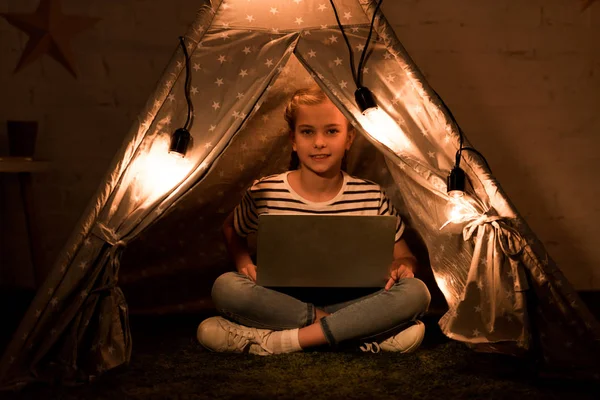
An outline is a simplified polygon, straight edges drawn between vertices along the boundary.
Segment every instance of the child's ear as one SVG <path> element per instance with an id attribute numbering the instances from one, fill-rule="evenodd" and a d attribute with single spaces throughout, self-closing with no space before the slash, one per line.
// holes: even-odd
<path id="1" fill-rule="evenodd" d="M 289 131 L 288 136 L 292 145 L 292 147 L 293 151 L 297 151 L 296 145 L 294 132 L 293 131 Z"/>
<path id="2" fill-rule="evenodd" d="M 347 137 L 346 150 L 349 150 L 355 138 L 356 132 L 356 130 L 352 127 L 348 129 Z"/>

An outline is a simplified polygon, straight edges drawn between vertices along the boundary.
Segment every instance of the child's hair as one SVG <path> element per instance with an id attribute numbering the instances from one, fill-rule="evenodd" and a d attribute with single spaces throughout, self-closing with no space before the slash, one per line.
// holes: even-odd
<path id="1" fill-rule="evenodd" d="M 289 132 L 293 134 L 295 130 L 298 109 L 300 105 L 317 105 L 323 103 L 329 99 L 319 86 L 314 85 L 306 88 L 299 89 L 294 93 L 285 109 L 284 118 L 288 124 Z M 292 150 L 289 167 L 288 170 L 294 170 L 298 169 L 300 163 L 297 153 Z M 347 166 L 346 155 L 343 156 L 341 169 L 345 171 Z M 348 132 L 352 129 L 351 123 L 348 123 Z"/>

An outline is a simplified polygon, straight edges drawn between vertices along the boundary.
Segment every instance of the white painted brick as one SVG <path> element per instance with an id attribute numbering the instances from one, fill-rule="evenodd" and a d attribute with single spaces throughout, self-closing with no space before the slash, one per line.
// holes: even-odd
<path id="1" fill-rule="evenodd" d="M 182 31 L 181 34 L 184 34 L 188 27 L 195 19 L 196 15 L 202 4 L 202 2 L 190 2 L 186 0 L 180 0 L 174 9 L 177 13 L 177 21 L 180 26 L 184 28 L 185 31 Z"/>
<path id="2" fill-rule="evenodd" d="M 131 1 L 119 2 L 112 1 L 113 4 L 109 7 L 102 7 L 97 14 L 101 20 L 98 24 L 97 29 L 104 43 L 111 48 L 117 50 L 122 48 L 124 44 L 131 43 L 132 39 L 135 34 L 135 23 L 134 6 Z"/>
<path id="3" fill-rule="evenodd" d="M 597 56 L 600 56 L 600 40 L 596 39 L 600 37 L 600 11 L 597 11 L 596 16 L 597 14 L 597 20 L 593 21 L 590 27 L 590 37 L 592 55 L 593 54 Z M 596 4 L 596 10 L 598 10 L 599 6 L 598 8 Z"/>
<path id="4" fill-rule="evenodd" d="M 585 55 L 575 55 L 571 57 L 565 57 L 556 55 L 551 57 L 536 57 L 529 59 L 520 55 L 506 54 L 506 55 L 495 70 L 500 71 L 509 79 L 516 80 L 521 83 L 526 83 L 532 79 L 535 83 L 541 80 L 546 80 L 553 84 L 575 82 L 579 82 L 589 74 L 590 64 L 589 58 Z"/>
<path id="5" fill-rule="evenodd" d="M 136 57 L 132 57 L 131 53 L 125 52 L 112 52 L 114 53 L 105 54 L 102 61 L 108 77 L 112 80 L 120 83 L 123 81 L 145 81 L 152 78 L 157 79 L 156 75 L 153 75 L 153 71 L 150 63 L 151 55 L 144 52 L 140 55 Z"/>
<path id="6" fill-rule="evenodd" d="M 110 10 L 114 8 L 121 8 L 124 6 L 132 7 L 132 0 L 104 0 L 100 3 L 93 1 L 69 0 L 62 0 L 61 3 L 63 12 L 68 15 L 80 15 L 92 17 L 97 17 L 104 10 Z"/>
<path id="7" fill-rule="evenodd" d="M 579 2 L 567 1 L 551 1 L 540 6 L 541 10 L 541 21 L 543 25 L 552 26 L 588 26 L 591 22 L 591 14 L 589 11 L 585 12 L 581 12 L 581 4 L 575 4 Z"/>
<path id="8" fill-rule="evenodd" d="M 13 74 L 12 70 L 5 75 L 0 75 L 0 86 L 2 95 L 0 97 L 0 101 L 6 101 L 8 106 L 12 103 L 21 106 L 31 107 L 33 103 L 33 99 L 32 94 L 35 90 L 35 84 L 27 79 L 23 79 L 23 75 L 29 75 L 24 71 Z M 2 106 L 0 107 L 0 116 L 6 113 Z"/>
<path id="9" fill-rule="evenodd" d="M 400 26 L 431 25 L 449 24 L 455 26 L 469 26 L 488 27 L 492 26 L 511 27 L 536 27 L 540 25 L 541 19 L 541 14 L 539 6 L 533 5 L 529 2 L 524 2 L 509 0 L 484 1 L 476 0 L 461 0 L 449 2 L 441 1 L 420 1 L 392 3 L 383 3 L 382 8 L 387 20 L 393 27 Z"/>
<path id="10" fill-rule="evenodd" d="M 69 113 L 72 116 L 76 114 L 76 109 L 80 107 L 89 107 L 94 106 L 103 107 L 107 106 L 111 107 L 114 106 L 114 98 L 112 88 L 105 84 L 98 83 L 82 84 L 72 78 L 65 81 L 60 80 L 52 81 L 50 80 L 38 85 L 35 90 L 34 102 L 34 106 L 48 110 L 53 109 L 59 109 L 76 106 L 74 110 Z"/>
<path id="11" fill-rule="evenodd" d="M 598 83 L 591 80 L 589 60 L 585 57 L 574 57 L 569 64 L 564 64 L 561 56 L 541 60 L 537 59 L 532 60 L 500 54 L 455 54 L 418 53 L 419 64 L 428 74 L 428 80 L 436 91 L 448 93 L 456 100 L 472 103 L 482 101 L 489 105 L 529 104 L 538 106 L 554 102 L 561 103 L 577 101 L 583 104 L 589 101 L 590 97 L 595 94 Z M 578 98 L 573 97 L 572 93 L 578 93 Z"/>
<path id="12" fill-rule="evenodd" d="M 590 15 L 590 22 L 591 26 L 599 27 L 600 25 L 600 8 L 596 3 L 594 6 L 589 8 L 586 12 Z"/>
<path id="13" fill-rule="evenodd" d="M 108 78 L 108 73 L 103 62 L 102 56 L 99 52 L 93 51 L 81 52 L 76 55 L 77 84 L 81 85 L 90 86 L 104 82 L 107 84 L 111 83 Z"/>
<path id="14" fill-rule="evenodd" d="M 427 25 L 396 27 L 395 31 L 399 39 L 407 49 L 410 55 L 412 54 L 411 49 L 418 47 L 418 51 L 428 50 L 429 51 L 452 51 L 462 53 L 472 51 L 487 53 L 501 51 L 506 49 L 506 42 L 502 38 L 502 32 L 489 27 L 483 28 L 468 26 L 461 27 L 446 24 L 442 25 Z"/>
<path id="15" fill-rule="evenodd" d="M 65 173 L 61 171 L 52 171 L 50 172 L 46 172 L 42 174 L 36 174 L 36 179 L 39 175 L 39 179 L 36 180 L 36 184 L 33 186 L 35 197 L 40 199 L 44 199 L 43 206 L 45 213 L 55 213 L 64 210 L 65 198 L 64 187 L 56 184 L 58 175 Z M 40 207 L 43 205 L 39 204 L 37 205 Z"/>
<path id="16" fill-rule="evenodd" d="M 27 38 L 27 35 L 21 33 L 19 29 L 8 23 L 6 19 L 0 17 L 0 44 L 3 50 L 8 49 L 15 49 L 20 47 L 21 34 L 23 37 L 23 39 Z"/>
<path id="17" fill-rule="evenodd" d="M 160 2 L 153 2 L 142 8 L 141 7 L 134 9 L 134 32 L 133 39 L 143 42 L 162 45 L 173 43 L 177 43 L 178 36 L 184 33 L 186 27 L 172 24 L 177 21 L 177 11 L 172 7 L 165 7 L 164 3 Z"/>
<path id="18" fill-rule="evenodd" d="M 30 13 L 34 11 L 37 7 L 38 2 L 35 0 L 5 0 L 0 4 L 2 12 L 17 13 Z"/>
<path id="19" fill-rule="evenodd" d="M 14 29 L 8 33 L 7 36 L 3 41 L 2 49 L 7 51 L 3 53 L 2 61 L 2 69 L 1 67 L 2 76 L 12 75 L 16 69 L 28 40 L 27 36 Z M 39 62 L 35 61 L 35 62 L 22 66 L 21 70 L 15 75 L 21 78 L 28 80 L 32 79 L 32 76 L 40 75 L 42 69 Z M 47 57 L 43 55 L 40 59 Z"/>
<path id="20" fill-rule="evenodd" d="M 112 137 L 118 138 L 119 134 L 97 124 L 102 115 L 99 108 L 91 109 L 82 109 L 79 110 L 67 109 L 57 109 L 53 111 L 52 117 L 47 119 L 44 128 L 44 134 L 45 138 L 40 138 L 41 142 L 52 148 L 56 155 L 60 155 L 62 160 L 87 159 L 96 155 L 106 158 L 111 158 L 116 150 L 116 148 L 107 148 L 103 143 L 116 143 L 115 139 L 108 140 L 106 137 L 109 133 Z M 117 128 L 114 124 L 112 128 Z"/>
<path id="21" fill-rule="evenodd" d="M 8 103 L 0 105 L 0 115 L 1 121 L 10 120 L 38 120 L 43 116 L 43 112 L 36 108 L 30 107 L 25 107 L 18 103 Z"/>
<path id="22" fill-rule="evenodd" d="M 384 2 L 384 12 L 411 55 L 452 110 L 473 144 L 487 156 L 497 178 L 576 288 L 600 288 L 600 274 L 595 261 L 600 259 L 599 232 L 600 211 L 594 201 L 600 194 L 594 172 L 599 160 L 595 150 L 600 147 L 596 134 L 600 128 L 594 114 L 599 107 L 600 45 L 600 2 L 581 15 L 577 14 L 579 3 L 573 0 L 455 0 Z M 80 76 L 76 81 L 57 63 L 45 56 L 16 75 L 10 74 L 25 46 L 28 37 L 0 19 L 0 88 L 0 123 L 6 119 L 34 119 L 40 121 L 38 154 L 54 162 L 55 170 L 35 177 L 36 197 L 47 199 L 38 205 L 46 265 L 51 266 L 104 175 L 111 160 L 178 44 L 177 37 L 185 32 L 201 1 L 175 0 L 107 0 L 100 2 L 63 1 L 64 12 L 103 18 L 96 26 L 78 35 L 72 43 Z M 0 11 L 33 12 L 39 0 L 0 1 Z"/>
<path id="23" fill-rule="evenodd" d="M 590 29 L 578 26 L 564 26 L 560 27 L 552 26 L 544 26 L 536 29 L 507 30 L 505 34 L 507 50 L 517 52 L 524 51 L 529 52 L 534 51 L 538 54 L 557 53 L 585 53 L 591 51 L 591 44 L 593 40 Z"/>

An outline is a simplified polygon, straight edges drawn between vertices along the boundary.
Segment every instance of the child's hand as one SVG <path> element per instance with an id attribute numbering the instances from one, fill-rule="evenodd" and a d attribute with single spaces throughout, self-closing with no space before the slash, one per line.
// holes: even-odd
<path id="1" fill-rule="evenodd" d="M 389 290 L 398 280 L 405 278 L 411 278 L 415 276 L 413 272 L 414 268 L 414 259 L 410 258 L 401 258 L 393 261 L 390 267 L 390 277 L 385 286 L 385 290 Z"/>
<path id="2" fill-rule="evenodd" d="M 241 274 L 248 276 L 252 281 L 256 282 L 256 269 L 257 269 L 256 265 L 252 264 L 247 264 L 237 271 Z"/>

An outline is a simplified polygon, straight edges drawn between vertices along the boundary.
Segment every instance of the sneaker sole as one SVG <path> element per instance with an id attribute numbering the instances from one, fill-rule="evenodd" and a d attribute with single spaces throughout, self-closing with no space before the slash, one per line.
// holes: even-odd
<path id="1" fill-rule="evenodd" d="M 415 325 L 423 327 L 422 328 L 422 335 L 421 335 L 419 340 L 415 342 L 407 349 L 402 353 L 409 353 L 414 351 L 420 346 L 424 339 L 425 335 L 425 326 L 423 322 L 419 320 L 415 320 Z"/>

